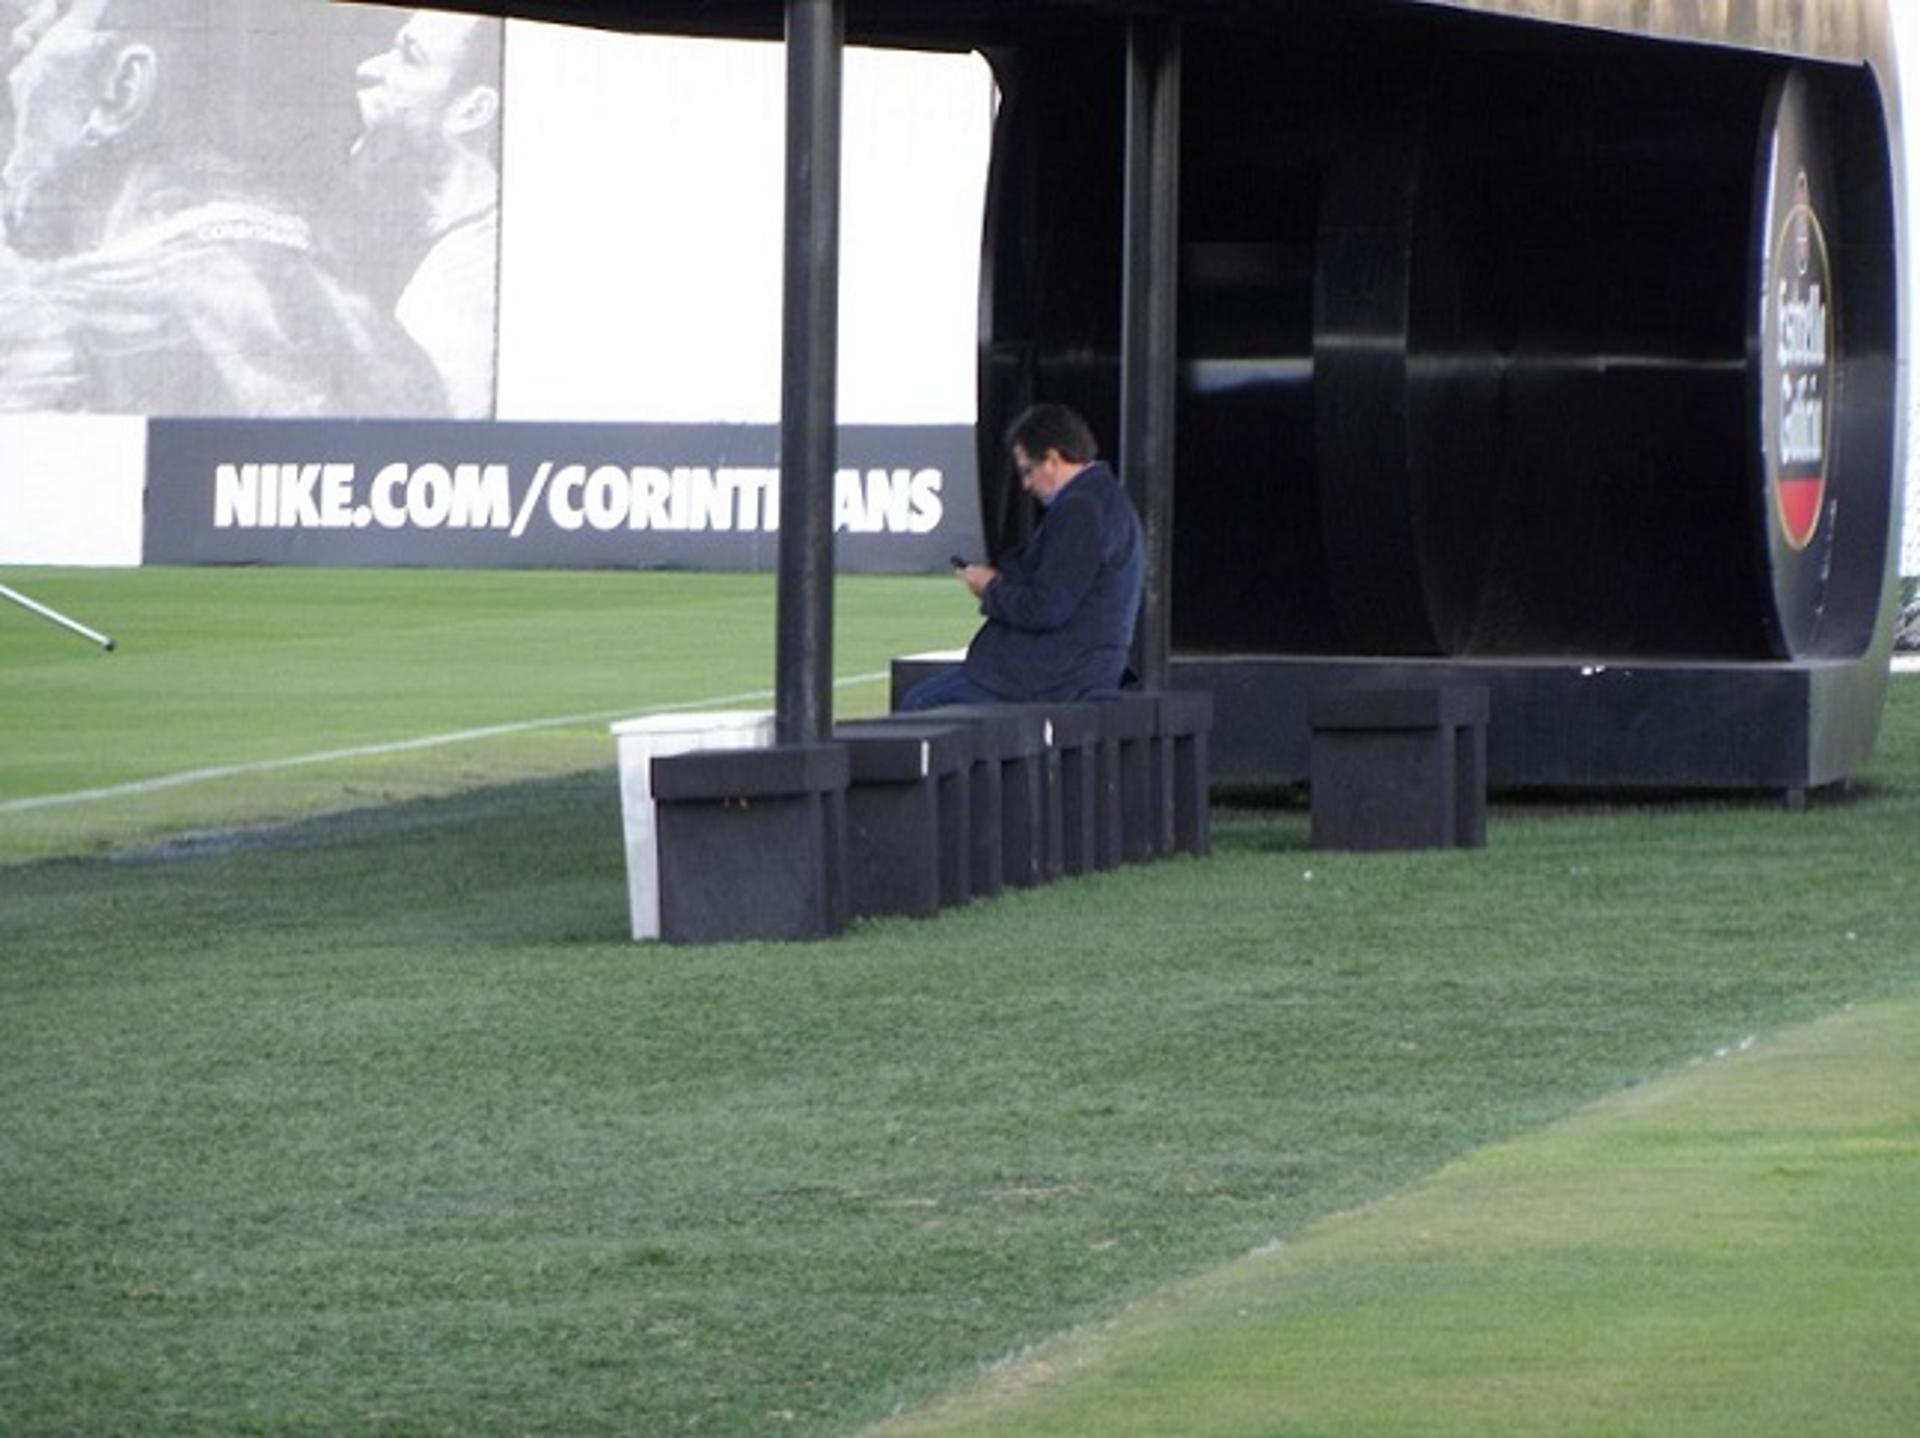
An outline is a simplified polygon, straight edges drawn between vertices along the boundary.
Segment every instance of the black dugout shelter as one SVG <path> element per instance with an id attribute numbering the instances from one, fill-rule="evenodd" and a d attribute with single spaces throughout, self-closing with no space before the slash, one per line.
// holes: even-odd
<path id="1" fill-rule="evenodd" d="M 1148 681 L 1214 692 L 1216 772 L 1249 780 L 1305 777 L 1308 696 L 1329 688 L 1470 682 L 1490 689 L 1489 777 L 1501 785 L 1746 787 L 1795 791 L 1848 779 L 1866 762 L 1879 722 L 1892 640 L 1904 421 L 1896 402 L 1900 113 L 1884 0 L 890 0 L 472 0 L 452 8 L 628 30 L 789 38 L 788 341 L 779 695 L 783 738 L 818 738 L 829 725 L 827 651 L 838 49 L 843 42 L 981 51 L 1001 86 L 983 244 L 979 386 L 981 496 L 990 548 L 1003 548 L 1031 522 L 997 439 L 1010 416 L 1038 397 L 1075 404 L 1109 437 L 1148 525 L 1149 575 L 1138 666 Z"/>

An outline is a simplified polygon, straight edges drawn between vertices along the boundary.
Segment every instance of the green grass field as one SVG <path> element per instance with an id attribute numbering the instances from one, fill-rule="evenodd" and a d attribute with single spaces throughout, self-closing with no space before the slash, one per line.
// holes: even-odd
<path id="1" fill-rule="evenodd" d="M 1599 1103 L 1548 1131 L 1474 1153 L 1403 1194 L 1312 1226 L 1301 1235 L 1144 1300 L 1115 1320 L 1080 1330 L 983 1379 L 935 1409 L 886 1427 L 889 1437 L 978 1434 L 1485 1434 L 1489 1432 L 1899 1435 L 1913 1432 L 1919 1402 L 1920 1260 L 1912 1240 L 1920 1166 L 1920 999 L 1844 1012 Z"/>
<path id="2" fill-rule="evenodd" d="M 154 835 L 282 818 L 601 766 L 612 760 L 609 720 L 668 706 L 724 701 L 771 706 L 774 586 L 771 576 L 593 572 L 155 570 L 136 572 L 7 570 L 7 584 L 112 636 L 120 647 L 111 655 L 18 608 L 0 603 L 0 775 L 0 860 L 113 847 Z M 891 654 L 963 643 L 974 621 L 951 579 L 845 577 L 836 611 L 835 674 L 849 677 L 882 673 Z M 237 770 L 186 784 L 44 807 L 20 807 L 37 799 L 208 771 Z M 870 679 L 838 693 L 841 715 L 885 709 L 885 683 Z M 506 725 L 498 737 L 396 750 L 390 746 Z"/>
<path id="3" fill-rule="evenodd" d="M 602 714 L 763 690 L 770 674 L 770 583 L 708 576 L 166 572 L 5 576 L 122 639 L 110 658 L 23 615 L 0 630 L 0 1013 L 0 1432 L 840 1433 L 927 1403 L 988 1368 L 1049 1406 L 939 1410 L 974 1431 L 1296 1432 L 1470 1430 L 1687 1431 L 1880 1432 L 1920 1408 L 1915 1262 L 1913 1007 L 1920 979 L 1912 855 L 1920 826 L 1920 680 L 1896 680 L 1880 752 L 1859 797 L 1794 814 L 1762 804 L 1495 806 L 1485 851 L 1382 856 L 1309 853 L 1297 810 L 1220 813 L 1215 856 L 1105 874 L 913 921 L 865 922 L 824 945 L 662 950 L 627 943 L 616 782 Z M 948 580 L 843 581 L 837 670 L 877 672 L 890 652 L 955 643 L 971 625 Z M 265 767 L 170 788 L 26 809 L 16 801 L 246 762 Z M 324 752 L 558 718 L 483 740 L 289 765 Z M 1086 1380 L 1055 1388 L 1009 1360 L 1031 1351 Z M 1144 1299 L 1153 1366 L 1127 1346 Z M 846 713 L 882 703 L 873 683 L 845 689 Z M 1663 1336 L 1685 1340 L 1686 1364 L 1657 1363 Z M 1083 1359 L 1069 1331 L 1114 1339 Z"/>

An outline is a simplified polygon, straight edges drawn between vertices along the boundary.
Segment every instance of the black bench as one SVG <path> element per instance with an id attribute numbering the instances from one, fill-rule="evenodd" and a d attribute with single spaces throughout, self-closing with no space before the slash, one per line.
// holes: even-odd
<path id="1" fill-rule="evenodd" d="M 848 748 L 850 777 L 847 799 L 848 900 L 851 914 L 931 914 L 941 907 L 967 903 L 973 895 L 971 784 L 975 746 L 973 729 L 957 721 L 851 724 L 836 726 L 833 738 Z"/>
<path id="2" fill-rule="evenodd" d="M 836 933 L 846 925 L 845 799 L 850 775 L 848 750 L 839 743 L 698 751 L 652 759 L 651 775 L 659 839 L 660 936 L 669 942 L 702 943 L 757 939 L 811 939 Z"/>
<path id="3" fill-rule="evenodd" d="M 1202 856 L 1210 852 L 1210 737 L 1214 711 L 1212 694 L 1201 690 L 1122 690 L 1112 698 L 1075 704 L 1014 703 L 955 706 L 920 713 L 973 716 L 1034 711 L 1046 718 L 1052 756 L 1048 767 L 1061 816 L 1057 842 L 1049 847 L 1049 877 L 1183 853 Z M 958 666 L 958 652 L 895 657 L 890 671 L 894 704 L 918 682 Z M 1088 708 L 1099 716 L 1100 733 L 1089 733 Z M 919 717 L 911 713 L 894 713 L 892 721 Z M 1082 770 L 1090 750 L 1092 766 Z"/>
<path id="4" fill-rule="evenodd" d="M 1310 702 L 1311 845 L 1318 849 L 1372 850 L 1483 846 L 1485 842 L 1485 753 L 1489 703 L 1487 689 L 1470 685 L 1411 689 L 1343 689 L 1314 693 Z"/>
<path id="5" fill-rule="evenodd" d="M 1213 717 L 1213 695 L 1205 690 L 1150 691 L 1157 707 L 1152 765 L 1153 807 L 1156 827 L 1155 838 L 1161 854 L 1185 853 L 1200 857 L 1210 853 L 1210 735 Z"/>
<path id="6" fill-rule="evenodd" d="M 1059 876 L 1049 857 L 1058 852 L 1061 821 L 1056 757 L 1049 748 L 1049 728 L 1044 715 L 1024 705 L 956 705 L 888 716 L 881 722 L 900 725 L 931 721 L 965 723 L 974 733 L 971 804 L 973 819 L 973 892 L 978 895 L 998 893 L 1002 886 L 1030 887 Z"/>

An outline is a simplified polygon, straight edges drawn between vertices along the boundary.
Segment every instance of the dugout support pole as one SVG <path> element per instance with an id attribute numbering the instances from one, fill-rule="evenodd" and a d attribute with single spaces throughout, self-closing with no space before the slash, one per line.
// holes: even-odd
<path id="1" fill-rule="evenodd" d="M 1171 582 L 1175 452 L 1174 417 L 1178 381 L 1177 294 L 1179 279 L 1179 168 L 1182 31 L 1177 21 L 1135 16 L 1128 27 L 1124 171 L 1120 442 L 1120 468 L 1141 516 L 1146 549 L 1145 582 L 1133 663 L 1145 688 L 1167 688 L 1171 653 Z"/>
<path id="2" fill-rule="evenodd" d="M 832 724 L 833 487 L 836 458 L 836 400 L 841 88 L 845 0 L 786 0 L 786 156 L 780 524 L 776 628 L 775 737 L 780 745 L 817 743 L 830 739 Z"/>

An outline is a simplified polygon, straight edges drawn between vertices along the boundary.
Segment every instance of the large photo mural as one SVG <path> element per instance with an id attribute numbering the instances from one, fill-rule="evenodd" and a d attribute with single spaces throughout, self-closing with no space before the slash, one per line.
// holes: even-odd
<path id="1" fill-rule="evenodd" d="M 9 29 L 4 186 L 5 311 L 0 349 L 0 409 L 197 416 L 487 416 L 492 408 L 499 207 L 500 23 L 451 15 L 275 0 L 4 0 Z"/>
<path id="2" fill-rule="evenodd" d="M 665 40 L 337 0 L 0 0 L 0 137 L 0 562 L 768 566 L 774 521 L 764 506 L 669 504 L 710 484 L 752 499 L 777 485 L 783 64 L 777 44 Z M 995 93 L 979 57 L 853 51 L 848 60 L 838 523 L 842 561 L 859 568 L 934 569 L 980 545 L 971 428 L 980 213 Z M 125 536 L 128 524 L 74 525 L 71 510 L 104 515 L 134 506 L 138 542 L 84 543 L 86 534 Z M 98 463 L 106 453 L 134 456 L 132 474 Z"/>

